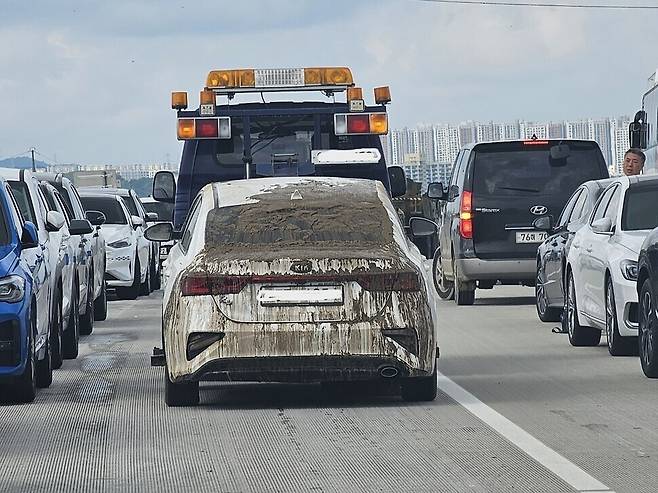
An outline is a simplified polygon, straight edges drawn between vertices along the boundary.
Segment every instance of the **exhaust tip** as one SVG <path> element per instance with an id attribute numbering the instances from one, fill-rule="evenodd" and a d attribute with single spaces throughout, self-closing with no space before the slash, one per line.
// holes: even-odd
<path id="1" fill-rule="evenodd" d="M 392 366 L 384 366 L 379 369 L 379 375 L 383 378 L 387 379 L 391 379 L 397 377 L 399 373 L 399 371 L 396 367 Z"/>

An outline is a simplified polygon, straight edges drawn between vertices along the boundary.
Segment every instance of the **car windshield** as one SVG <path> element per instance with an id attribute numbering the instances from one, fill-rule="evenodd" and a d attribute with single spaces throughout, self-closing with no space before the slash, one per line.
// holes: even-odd
<path id="1" fill-rule="evenodd" d="M 629 231 L 646 230 L 650 230 L 658 227 L 658 210 L 655 205 L 658 201 L 658 186 L 631 187 L 626 194 L 622 217 L 622 230 Z"/>
<path id="2" fill-rule="evenodd" d="M 114 196 L 81 196 L 81 200 L 84 208 L 87 211 L 93 210 L 102 212 L 106 218 L 105 224 L 127 224 L 127 219 L 121 205 Z"/>
<path id="3" fill-rule="evenodd" d="M 154 213 L 158 214 L 158 221 L 166 221 L 170 222 L 173 221 L 173 204 L 169 203 L 159 202 L 143 202 L 144 207 L 148 213 Z"/>
<path id="4" fill-rule="evenodd" d="M 553 157 L 550 150 L 554 143 L 529 144 L 519 143 L 497 144 L 486 144 L 476 147 L 473 168 L 473 193 L 479 196 L 514 196 L 525 195 L 538 196 L 570 194 L 574 189 L 585 181 L 600 177 L 605 177 L 603 160 L 599 149 L 595 144 L 571 142 L 563 145 L 568 147 L 567 155 Z"/>
<path id="5" fill-rule="evenodd" d="M 9 181 L 10 186 L 17 202 L 21 213 L 26 221 L 30 221 L 36 225 L 36 218 L 26 183 L 21 181 Z"/>

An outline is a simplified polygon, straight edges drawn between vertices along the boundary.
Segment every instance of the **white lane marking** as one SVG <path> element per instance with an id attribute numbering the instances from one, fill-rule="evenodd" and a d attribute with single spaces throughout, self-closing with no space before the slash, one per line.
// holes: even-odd
<path id="1" fill-rule="evenodd" d="M 441 372 L 437 372 L 438 376 L 438 388 L 495 431 L 524 452 L 533 459 L 580 492 L 595 493 L 614 493 L 605 485 L 567 459 L 544 444 L 524 430 L 478 399 Z"/>

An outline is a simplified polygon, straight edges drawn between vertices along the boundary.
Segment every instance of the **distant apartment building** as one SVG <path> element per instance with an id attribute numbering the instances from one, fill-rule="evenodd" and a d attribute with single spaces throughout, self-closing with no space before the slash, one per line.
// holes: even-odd
<path id="1" fill-rule="evenodd" d="M 148 178 L 152 179 L 158 171 L 162 170 L 177 171 L 177 166 L 170 163 L 158 164 L 151 164 L 112 165 L 91 164 L 83 165 L 76 164 L 56 165 L 50 165 L 47 171 L 63 173 L 68 173 L 78 171 L 83 171 L 87 172 L 96 171 L 103 171 L 112 170 L 117 172 L 124 180 L 133 180 L 141 178 Z"/>

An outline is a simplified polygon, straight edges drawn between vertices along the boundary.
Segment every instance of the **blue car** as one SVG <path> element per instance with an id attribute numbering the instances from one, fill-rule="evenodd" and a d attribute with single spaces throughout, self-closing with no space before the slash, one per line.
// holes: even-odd
<path id="1" fill-rule="evenodd" d="M 0 179 L 0 388 L 0 395 L 5 399 L 21 402 L 30 402 L 34 400 L 37 387 L 48 387 L 53 379 L 47 333 L 42 335 L 37 328 L 36 317 L 36 290 L 31 271 L 24 252 L 39 246 L 37 231 L 33 223 L 24 220 L 7 183 L 4 179 Z"/>

